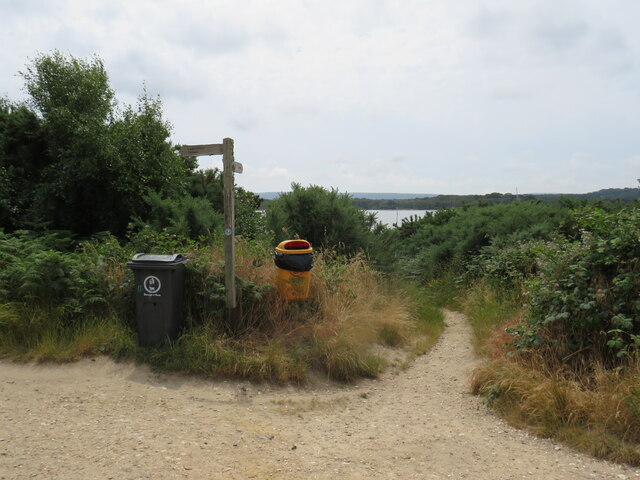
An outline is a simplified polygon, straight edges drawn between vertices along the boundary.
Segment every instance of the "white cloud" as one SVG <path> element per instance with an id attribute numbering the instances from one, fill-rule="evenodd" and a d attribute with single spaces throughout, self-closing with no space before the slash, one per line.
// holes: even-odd
<path id="1" fill-rule="evenodd" d="M 615 7 L 595 0 L 539 1 L 414 1 L 368 0 L 312 2 L 252 0 L 240 3 L 228 0 L 106 2 L 72 0 L 45 2 L 0 2 L 0 14 L 6 21 L 0 35 L 0 94 L 19 99 L 21 80 L 14 75 L 37 53 L 56 49 L 83 57 L 96 53 L 103 59 L 120 99 L 132 103 L 145 84 L 151 94 L 161 94 L 167 118 L 175 125 L 174 141 L 182 143 L 213 143 L 229 135 L 236 139 L 236 156 L 246 167 L 238 183 L 256 191 L 287 190 L 292 180 L 352 191 L 400 191 L 448 193 L 523 191 L 591 190 L 637 179 L 637 135 L 640 74 L 640 31 L 636 25 L 640 6 L 626 0 Z"/>
<path id="2" fill-rule="evenodd" d="M 624 165 L 629 168 L 633 168 L 637 169 L 638 175 L 639 177 L 640 175 L 640 154 L 637 154 L 626 158 L 622 160 L 623 165 Z"/>

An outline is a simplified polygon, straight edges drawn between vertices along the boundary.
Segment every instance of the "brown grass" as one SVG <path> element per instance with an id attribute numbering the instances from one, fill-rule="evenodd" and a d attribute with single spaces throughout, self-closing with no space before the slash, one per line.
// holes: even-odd
<path id="1" fill-rule="evenodd" d="M 530 357 L 525 360 L 503 356 L 487 363 L 475 371 L 472 382 L 473 392 L 485 396 L 487 402 L 513 425 L 527 428 L 537 435 L 557 438 L 586 453 L 612 461 L 640 465 L 640 359 L 630 360 L 625 367 L 614 370 L 606 370 L 597 365 L 592 368 L 593 375 L 589 378 L 581 378 L 556 367 L 551 368 L 543 357 Z"/>
<path id="2" fill-rule="evenodd" d="M 275 268 L 268 252 L 257 252 L 248 245 L 239 244 L 237 252 L 237 274 L 243 282 L 255 284 L 266 292 L 264 297 L 243 307 L 241 326 L 236 332 L 221 336 L 213 321 L 194 329 L 175 344 L 175 351 L 149 360 L 166 369 L 198 372 L 206 375 L 240 377 L 281 383 L 306 381 L 310 370 L 320 370 L 330 378 L 349 382 L 362 377 L 376 377 L 387 363 L 383 350 L 375 347 L 381 345 L 404 351 L 407 357 L 412 354 L 411 347 L 427 338 L 433 343 L 431 331 L 420 327 L 415 314 L 416 306 L 412 296 L 393 288 L 360 257 L 346 259 L 330 254 L 317 254 L 311 274 L 311 288 L 309 300 L 302 302 L 286 302 L 273 286 L 275 282 Z M 222 266 L 216 258 L 219 252 L 207 252 L 206 266 L 215 277 Z"/>
<path id="3" fill-rule="evenodd" d="M 312 370 L 322 372 L 331 378 L 349 382 L 364 377 L 375 377 L 387 364 L 387 356 L 406 362 L 433 344 L 442 329 L 440 316 L 426 314 L 423 299 L 388 282 L 368 265 L 363 257 L 343 258 L 331 253 L 317 255 L 311 274 L 311 295 L 307 301 L 287 303 L 278 293 L 274 285 L 276 273 L 271 248 L 239 240 L 236 252 L 240 318 L 236 324 L 229 325 L 224 314 L 224 257 L 221 245 L 186 253 L 192 262 L 184 290 L 187 325 L 178 339 L 165 345 L 149 348 L 138 348 L 134 326 L 133 288 L 122 288 L 128 270 L 123 264 L 101 272 L 107 285 L 116 286 L 108 301 L 117 304 L 105 318 L 82 317 L 70 319 L 60 314 L 57 322 L 52 321 L 51 311 L 15 304 L 0 305 L 0 333 L 10 332 L 0 336 L 0 356 L 18 359 L 48 361 L 72 361 L 85 356 L 104 354 L 135 359 L 160 370 L 198 374 L 203 376 L 240 378 L 281 383 L 304 383 Z"/>
<path id="4" fill-rule="evenodd" d="M 519 428 L 525 428 L 542 437 L 553 437 L 595 457 L 640 466 L 640 357 L 629 359 L 624 366 L 616 369 L 606 369 L 602 361 L 593 360 L 587 361 L 584 357 L 559 358 L 559 353 L 548 348 L 526 353 L 516 352 L 506 329 L 515 327 L 523 322 L 524 311 L 518 307 L 517 297 L 500 294 L 483 281 L 468 289 L 461 305 L 474 329 L 476 351 L 487 357 L 487 362 L 475 370 L 472 380 L 473 393 L 484 396 L 487 403 L 511 424 Z"/>

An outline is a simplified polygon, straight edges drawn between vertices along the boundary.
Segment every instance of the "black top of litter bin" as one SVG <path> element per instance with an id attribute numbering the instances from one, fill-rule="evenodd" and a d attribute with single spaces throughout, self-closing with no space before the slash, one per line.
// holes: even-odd
<path id="1" fill-rule="evenodd" d="M 134 255 L 131 261 L 126 265 L 129 267 L 150 267 L 155 266 L 159 267 L 177 265 L 185 263 L 189 260 L 185 255 L 179 254 L 151 254 L 139 253 Z"/>

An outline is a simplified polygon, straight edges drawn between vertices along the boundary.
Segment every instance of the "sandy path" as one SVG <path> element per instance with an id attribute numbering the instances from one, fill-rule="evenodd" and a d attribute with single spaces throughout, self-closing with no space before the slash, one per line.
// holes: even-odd
<path id="1" fill-rule="evenodd" d="M 321 385 L 306 389 L 266 387 L 234 382 L 214 382 L 153 375 L 147 368 L 100 359 L 64 366 L 41 366 L 0 363 L 0 479 L 227 479 L 263 478 L 292 479 L 448 479 L 611 479 L 640 478 L 640 471 L 595 460 L 509 427 L 489 413 L 478 399 L 468 393 L 468 377 L 476 361 L 469 345 L 470 330 L 461 314 L 447 312 L 448 328 L 437 346 L 405 372 L 349 387 Z"/>

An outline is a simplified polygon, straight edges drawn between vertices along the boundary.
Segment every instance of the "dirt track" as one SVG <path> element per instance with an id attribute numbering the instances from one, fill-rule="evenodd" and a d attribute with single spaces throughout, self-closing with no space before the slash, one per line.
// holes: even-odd
<path id="1" fill-rule="evenodd" d="M 479 400 L 468 393 L 468 377 L 476 361 L 469 345 L 470 330 L 461 314 L 447 312 L 447 330 L 433 352 L 417 360 L 408 371 L 349 387 L 321 384 L 306 389 L 266 387 L 234 382 L 209 382 L 179 377 L 158 377 L 143 367 L 100 359 L 63 366 L 41 366 L 0 363 L 0 479 L 230 479 L 395 479 L 611 479 L 640 478 L 640 471 L 592 459 L 561 446 L 510 428 L 486 410 Z"/>

